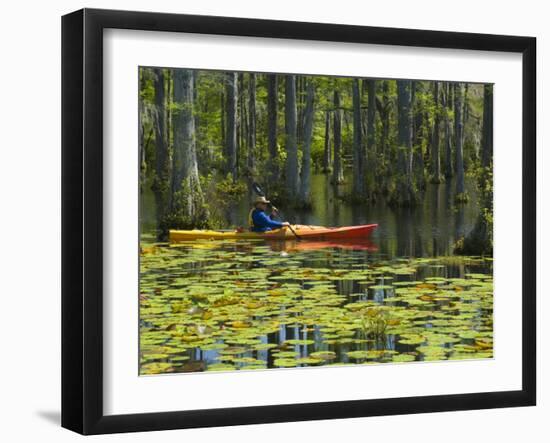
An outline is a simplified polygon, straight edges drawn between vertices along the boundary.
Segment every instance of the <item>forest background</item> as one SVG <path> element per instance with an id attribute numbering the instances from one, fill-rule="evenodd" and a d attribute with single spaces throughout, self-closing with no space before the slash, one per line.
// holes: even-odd
<path id="1" fill-rule="evenodd" d="M 273 200 L 285 207 L 312 211 L 312 174 L 325 174 L 333 187 L 336 198 L 344 204 L 367 206 L 383 205 L 391 208 L 416 207 L 422 204 L 422 197 L 428 184 L 453 183 L 452 204 L 458 207 L 467 203 L 470 197 L 465 186 L 467 176 L 476 180 L 478 214 L 474 229 L 455 243 L 455 253 L 492 254 L 492 220 L 493 88 L 491 84 L 274 74 L 141 67 L 139 112 L 140 192 L 153 191 L 155 204 L 156 237 L 166 239 L 168 229 L 215 228 L 231 228 L 230 207 L 251 194 L 252 183 L 259 182 Z"/>

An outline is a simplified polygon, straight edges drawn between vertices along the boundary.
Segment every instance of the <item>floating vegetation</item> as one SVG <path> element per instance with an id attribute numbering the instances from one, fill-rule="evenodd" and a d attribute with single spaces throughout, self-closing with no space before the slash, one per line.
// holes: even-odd
<path id="1" fill-rule="evenodd" d="M 164 244 L 142 244 L 140 266 L 140 375 L 186 372 L 266 369 L 372 363 L 400 363 L 421 361 L 493 358 L 493 295 L 492 260 L 476 257 L 455 257 L 382 259 L 364 250 L 334 249 L 292 251 L 284 256 L 259 241 L 207 241 L 183 243 L 175 247 Z"/>

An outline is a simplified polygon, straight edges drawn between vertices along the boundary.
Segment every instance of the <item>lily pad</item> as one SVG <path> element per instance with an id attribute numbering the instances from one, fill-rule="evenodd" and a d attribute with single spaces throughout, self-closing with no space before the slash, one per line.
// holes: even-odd
<path id="1" fill-rule="evenodd" d="M 298 361 L 296 359 L 284 358 L 278 358 L 273 361 L 274 366 L 281 367 L 295 367 L 298 365 Z"/>
<path id="2" fill-rule="evenodd" d="M 316 359 L 325 360 L 332 360 L 336 358 L 336 353 L 332 351 L 317 351 L 319 352 L 314 352 L 309 354 L 309 357 Z"/>

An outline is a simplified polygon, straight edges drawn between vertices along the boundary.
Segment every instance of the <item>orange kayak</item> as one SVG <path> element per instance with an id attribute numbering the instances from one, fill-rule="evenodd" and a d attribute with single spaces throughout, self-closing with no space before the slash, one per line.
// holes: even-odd
<path id="1" fill-rule="evenodd" d="M 177 242 L 199 240 L 247 239 L 269 239 L 280 240 L 295 239 L 296 237 L 292 231 L 286 227 L 279 229 L 262 233 L 247 231 L 232 230 L 228 231 L 202 230 L 169 230 L 169 238 L 171 242 Z M 340 227 L 328 227 L 304 225 L 292 225 L 293 229 L 300 238 L 304 240 L 334 240 L 367 238 L 377 228 L 377 224 Z"/>

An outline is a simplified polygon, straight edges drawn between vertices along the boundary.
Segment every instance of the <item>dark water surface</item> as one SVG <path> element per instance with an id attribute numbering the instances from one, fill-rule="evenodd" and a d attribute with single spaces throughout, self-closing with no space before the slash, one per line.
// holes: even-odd
<path id="1" fill-rule="evenodd" d="M 313 174 L 312 179 L 312 197 L 313 209 L 305 211 L 295 210 L 278 206 L 283 218 L 291 223 L 327 226 L 341 226 L 378 223 L 379 227 L 372 236 L 381 254 L 392 256 L 411 256 L 416 257 L 446 255 L 452 254 L 454 243 L 473 228 L 478 214 L 477 199 L 477 191 L 474 180 L 466 180 L 466 189 L 471 199 L 466 205 L 454 205 L 455 181 L 438 185 L 428 184 L 420 205 L 415 208 L 401 208 L 393 209 L 387 206 L 383 200 L 371 205 L 352 205 L 335 197 L 335 190 L 327 176 L 322 174 Z M 227 214 L 228 223 L 227 228 L 247 225 L 247 217 L 255 194 L 249 194 L 231 208 Z M 153 193 L 149 192 L 142 196 L 141 211 L 141 223 L 144 234 L 149 234 L 153 231 L 155 224 Z M 345 184 L 336 191 L 342 194 L 348 192 Z"/>
<path id="2" fill-rule="evenodd" d="M 224 370 L 319 366 L 339 364 L 361 364 L 492 357 L 492 260 L 476 257 L 452 257 L 452 244 L 473 227 L 477 214 L 475 198 L 462 208 L 455 208 L 452 202 L 454 184 L 429 185 L 422 205 L 413 210 L 392 210 L 381 204 L 366 208 L 346 204 L 334 198 L 333 189 L 323 176 L 313 176 L 314 211 L 310 212 L 284 211 L 288 220 L 298 223 L 333 226 L 378 223 L 379 227 L 369 243 L 333 245 L 320 242 L 208 241 L 172 245 L 155 243 L 146 228 L 152 224 L 152 218 L 142 217 L 143 226 L 140 285 L 140 374 L 148 374 Z M 245 225 L 250 196 L 230 211 L 233 225 Z M 150 206 L 150 198 L 142 201 L 142 211 Z M 474 187 L 469 185 L 470 195 L 475 197 Z"/>

